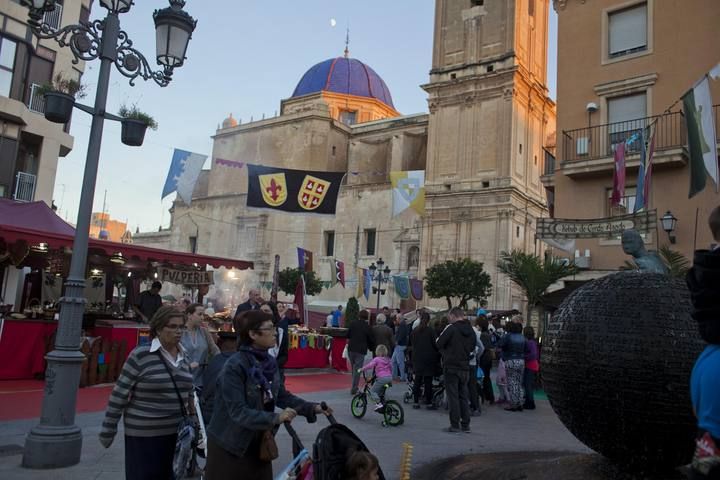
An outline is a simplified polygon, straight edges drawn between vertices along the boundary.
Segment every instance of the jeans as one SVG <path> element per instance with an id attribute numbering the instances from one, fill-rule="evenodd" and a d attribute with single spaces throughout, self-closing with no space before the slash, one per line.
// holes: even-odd
<path id="1" fill-rule="evenodd" d="M 424 398 L 427 405 L 431 405 L 432 401 L 433 389 L 432 390 L 433 376 L 423 376 L 415 375 L 413 389 L 414 403 L 419 403 L 421 389 L 423 389 Z"/>
<path id="2" fill-rule="evenodd" d="M 468 386 L 469 402 L 471 410 L 476 411 L 480 411 L 478 384 L 476 372 L 477 365 L 470 365 L 470 371 L 468 381 Z"/>
<path id="3" fill-rule="evenodd" d="M 525 368 L 524 371 L 523 381 L 524 391 L 525 395 L 524 408 L 529 409 L 535 409 L 534 394 L 534 387 L 536 372 Z"/>
<path id="4" fill-rule="evenodd" d="M 376 403 L 380 403 L 381 398 L 383 398 L 386 390 L 385 386 L 392 384 L 392 377 L 378 377 L 372 387 L 370 393 L 371 393 L 371 397 Z"/>
<path id="5" fill-rule="evenodd" d="M 352 392 L 355 393 L 358 389 L 359 381 L 361 374 L 357 371 L 363 367 L 365 356 L 366 355 L 358 353 L 352 352 L 348 352 L 349 359 L 351 364 L 352 372 Z"/>
<path id="6" fill-rule="evenodd" d="M 494 404 L 495 399 L 490 374 L 492 362 L 486 362 L 481 367 L 484 373 L 482 394 L 484 400 Z"/>
<path id="7" fill-rule="evenodd" d="M 391 360 L 392 366 L 392 371 L 393 377 L 399 377 L 403 381 L 407 380 L 406 376 L 405 367 L 405 354 L 406 346 L 397 345 L 394 350 L 392 356 Z"/>
<path id="8" fill-rule="evenodd" d="M 469 427 L 470 421 L 470 414 L 468 394 L 468 386 L 469 372 L 465 370 L 445 370 L 444 373 L 445 390 L 448 402 L 451 427 L 459 428 L 460 425 L 464 428 Z"/>

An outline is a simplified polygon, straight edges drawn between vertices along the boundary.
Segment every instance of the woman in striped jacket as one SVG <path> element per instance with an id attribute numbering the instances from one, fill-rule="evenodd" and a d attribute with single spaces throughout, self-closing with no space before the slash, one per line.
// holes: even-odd
<path id="1" fill-rule="evenodd" d="M 100 434 L 100 442 L 106 448 L 110 447 L 117 432 L 117 427 L 120 417 L 124 416 L 125 450 L 125 471 L 127 480 L 173 480 L 173 461 L 178 425 L 182 418 L 180 402 L 173 383 L 173 379 L 185 404 L 186 412 L 190 410 L 193 378 L 180 342 L 185 326 L 185 316 L 174 307 L 166 306 L 159 308 L 149 322 L 151 344 L 137 347 L 130 354 L 111 394 Z"/>

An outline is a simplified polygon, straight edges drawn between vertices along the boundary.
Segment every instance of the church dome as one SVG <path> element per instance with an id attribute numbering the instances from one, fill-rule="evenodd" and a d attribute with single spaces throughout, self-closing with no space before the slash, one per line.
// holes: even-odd
<path id="1" fill-rule="evenodd" d="M 372 98 L 376 99 L 388 106 L 394 108 L 390 92 L 384 81 L 371 67 L 356 59 L 344 57 L 338 57 L 326 60 L 311 67 L 303 76 L 294 91 L 292 97 L 297 97 L 324 91 L 343 94 Z"/>
<path id="2" fill-rule="evenodd" d="M 222 124 L 222 128 L 224 129 L 234 127 L 238 125 L 238 121 L 232 116 L 232 113 L 230 113 L 229 117 L 223 120 Z"/>

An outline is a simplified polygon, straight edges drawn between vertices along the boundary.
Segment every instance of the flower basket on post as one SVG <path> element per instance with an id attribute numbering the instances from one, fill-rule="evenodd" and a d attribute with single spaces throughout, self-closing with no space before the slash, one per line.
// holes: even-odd
<path id="1" fill-rule="evenodd" d="M 140 120 L 126 118 L 121 121 L 121 140 L 123 144 L 130 146 L 140 146 L 143 144 L 145 133 L 148 127 L 148 124 Z"/>
<path id="2" fill-rule="evenodd" d="M 56 123 L 64 124 L 70 121 L 75 100 L 75 98 L 71 95 L 55 91 L 51 91 L 44 94 L 45 102 L 45 118 L 49 121 Z"/>
<path id="3" fill-rule="evenodd" d="M 122 143 L 131 146 L 141 146 L 144 140 L 145 133 L 148 127 L 156 131 L 158 123 L 148 114 L 141 111 L 134 105 L 128 108 L 126 105 L 122 105 L 118 113 L 121 118 L 121 139 Z"/>

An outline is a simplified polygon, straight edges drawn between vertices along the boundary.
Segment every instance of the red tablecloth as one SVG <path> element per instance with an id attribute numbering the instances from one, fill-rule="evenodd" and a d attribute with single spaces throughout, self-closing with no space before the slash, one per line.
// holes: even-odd
<path id="1" fill-rule="evenodd" d="M 0 342 L 0 380 L 32 379 L 37 375 L 43 375 L 45 368 L 44 356 L 47 340 L 57 328 L 57 321 L 5 319 Z"/>
<path id="2" fill-rule="evenodd" d="M 126 356 L 123 362 L 138 343 L 138 333 L 145 334 L 149 334 L 149 329 L 147 325 L 138 324 L 137 322 L 124 320 L 98 320 L 92 332 L 93 336 L 99 336 L 112 341 L 116 341 L 126 340 L 127 344 Z"/>
<path id="3" fill-rule="evenodd" d="M 289 349 L 288 354 L 288 360 L 284 367 L 287 369 L 314 368 L 327 368 L 329 364 L 329 356 L 330 352 L 324 348 L 313 348 L 308 347 L 304 348 L 299 348 Z"/>
<path id="4" fill-rule="evenodd" d="M 347 338 L 337 337 L 333 337 L 331 347 L 331 364 L 332 368 L 342 372 L 348 371 L 348 367 L 346 359 L 341 356 L 347 343 Z"/>

